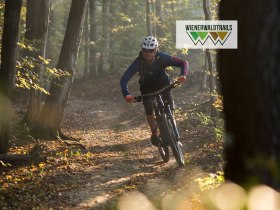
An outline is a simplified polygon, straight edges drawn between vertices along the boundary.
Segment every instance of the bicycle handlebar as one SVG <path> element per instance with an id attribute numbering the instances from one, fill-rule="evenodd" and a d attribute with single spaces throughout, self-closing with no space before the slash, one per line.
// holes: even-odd
<path id="1" fill-rule="evenodd" d="M 134 97 L 134 102 L 133 100 L 134 104 L 136 102 L 140 102 L 142 101 L 144 97 L 151 96 L 159 95 L 160 93 L 169 88 L 175 88 L 181 85 L 182 84 L 178 81 L 176 80 L 173 82 L 161 89 L 147 94 L 141 95 Z"/>

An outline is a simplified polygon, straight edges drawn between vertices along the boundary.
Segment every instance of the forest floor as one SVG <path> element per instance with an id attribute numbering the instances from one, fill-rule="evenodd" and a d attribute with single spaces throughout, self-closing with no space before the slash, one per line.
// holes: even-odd
<path id="1" fill-rule="evenodd" d="M 42 160 L 37 160 L 15 164 L 0 163 L 0 209 L 123 209 L 162 209 L 166 210 L 193 209 L 207 209 L 204 205 L 203 194 L 219 185 L 223 180 L 222 172 L 223 168 L 222 149 L 222 119 L 218 117 L 213 120 L 209 119 L 209 103 L 204 103 L 210 97 L 204 92 L 200 92 L 197 88 L 189 87 L 185 84 L 172 92 L 177 106 L 175 113 L 185 153 L 186 166 L 179 168 L 172 154 L 169 163 L 163 163 L 156 148 L 152 146 L 149 140 L 150 134 L 146 121 L 143 107 L 141 103 L 127 104 L 121 94 L 119 86 L 119 74 L 92 79 L 85 82 L 75 81 L 65 112 L 62 126 L 62 130 L 65 135 L 79 139 L 79 142 L 67 141 L 69 143 L 78 143 L 84 146 L 66 144 L 62 141 L 39 141 L 43 147 Z M 13 123 L 9 154 L 28 154 L 35 144 L 34 139 L 28 136 L 28 129 L 18 121 L 25 111 L 15 102 L 14 115 L 16 119 Z M 132 93 L 138 94 L 136 81 L 131 81 Z"/>

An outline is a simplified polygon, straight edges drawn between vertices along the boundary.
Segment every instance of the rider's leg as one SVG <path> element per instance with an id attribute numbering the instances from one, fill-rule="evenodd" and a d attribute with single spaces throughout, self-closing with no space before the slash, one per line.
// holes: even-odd
<path id="1" fill-rule="evenodd" d="M 157 124 L 155 119 L 154 114 L 150 115 L 146 115 L 147 121 L 151 130 L 152 134 L 157 134 Z"/>
<path id="2" fill-rule="evenodd" d="M 154 96 L 149 96 L 145 98 L 144 97 L 143 103 L 145 110 L 147 121 L 150 128 L 152 132 L 152 133 L 156 131 L 157 130 L 157 126 L 155 118 L 153 112 L 153 108 Z"/>
<path id="3" fill-rule="evenodd" d="M 163 99 L 165 102 L 166 100 L 169 105 L 172 112 L 172 114 L 174 114 L 175 104 L 173 99 L 172 90 L 170 89 L 165 90 L 162 94 L 163 96 Z"/>
<path id="4" fill-rule="evenodd" d="M 152 145 L 157 146 L 159 145 L 160 140 L 158 134 L 158 130 L 156 121 L 154 116 L 153 114 L 151 115 L 146 115 L 147 119 L 147 121 L 151 130 L 151 134 L 152 132 L 150 139 L 150 140 L 152 144 Z"/>
<path id="5" fill-rule="evenodd" d="M 147 121 L 149 126 L 151 130 L 151 143 L 155 146 L 157 146 L 159 142 L 159 139 L 157 129 L 157 125 L 153 112 L 153 105 L 154 97 L 152 96 L 148 97 L 146 97 L 143 101 L 144 106 L 146 114 Z"/>

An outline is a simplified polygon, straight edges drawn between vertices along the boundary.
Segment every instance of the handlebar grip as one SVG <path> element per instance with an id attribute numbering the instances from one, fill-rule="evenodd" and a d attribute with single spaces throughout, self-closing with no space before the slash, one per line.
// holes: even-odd
<path id="1" fill-rule="evenodd" d="M 178 81 L 176 80 L 170 85 L 174 88 L 182 85 L 181 84 L 179 81 Z"/>
<path id="2" fill-rule="evenodd" d="M 143 97 L 141 96 L 137 96 L 135 97 L 134 98 L 134 102 L 142 102 L 143 101 Z"/>

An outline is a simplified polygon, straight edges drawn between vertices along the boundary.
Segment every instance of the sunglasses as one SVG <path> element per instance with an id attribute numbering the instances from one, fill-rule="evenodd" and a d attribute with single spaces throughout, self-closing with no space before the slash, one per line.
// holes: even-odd
<path id="1" fill-rule="evenodd" d="M 142 48 L 143 51 L 147 53 L 151 53 L 155 52 L 155 49 L 146 49 Z"/>

